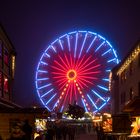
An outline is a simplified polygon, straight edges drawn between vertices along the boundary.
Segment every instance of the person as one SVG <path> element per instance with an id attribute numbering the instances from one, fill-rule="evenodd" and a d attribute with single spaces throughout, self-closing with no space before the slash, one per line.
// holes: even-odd
<path id="1" fill-rule="evenodd" d="M 25 119 L 24 124 L 22 129 L 25 134 L 25 139 L 27 140 L 31 140 L 32 128 L 29 124 L 28 120 L 26 120 Z"/>
<path id="2" fill-rule="evenodd" d="M 91 131 L 91 126 L 92 125 L 88 124 L 88 133 L 92 132 Z"/>
<path id="3" fill-rule="evenodd" d="M 67 128 L 66 124 L 63 124 L 62 128 L 62 132 L 63 140 L 66 140 L 67 134 Z"/>

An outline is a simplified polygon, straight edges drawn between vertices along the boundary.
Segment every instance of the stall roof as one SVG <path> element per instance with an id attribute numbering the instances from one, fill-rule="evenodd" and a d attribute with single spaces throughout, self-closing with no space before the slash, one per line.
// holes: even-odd
<path id="1" fill-rule="evenodd" d="M 136 114 L 140 114 L 140 97 L 138 96 L 136 97 L 127 104 L 124 106 L 123 112 L 126 112 Z"/>

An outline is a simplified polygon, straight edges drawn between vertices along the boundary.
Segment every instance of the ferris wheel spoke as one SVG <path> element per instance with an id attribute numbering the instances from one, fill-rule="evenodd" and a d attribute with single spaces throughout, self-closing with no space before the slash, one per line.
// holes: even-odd
<path id="1" fill-rule="evenodd" d="M 50 58 L 50 55 L 49 54 L 45 52 L 45 54 L 44 52 L 45 56 L 48 56 L 46 57 Z"/>
<path id="2" fill-rule="evenodd" d="M 101 55 L 102 56 L 103 56 L 110 52 L 112 50 L 110 49 L 108 50 Z"/>
<path id="3" fill-rule="evenodd" d="M 40 61 L 41 64 L 48 66 L 48 63 L 44 62 L 45 61 Z"/>
<path id="4" fill-rule="evenodd" d="M 50 82 L 49 84 L 43 85 L 45 86 L 40 86 L 38 89 L 38 90 L 48 87 L 52 85 Z"/>
<path id="5" fill-rule="evenodd" d="M 56 70 L 61 71 L 63 73 L 67 72 L 66 71 L 66 70 L 61 69 L 63 68 L 59 68 L 55 66 L 50 66 Z"/>
<path id="6" fill-rule="evenodd" d="M 67 76 L 61 75 L 63 76 L 60 75 L 58 76 L 53 76 L 54 80 L 55 79 L 65 78 Z"/>
<path id="7" fill-rule="evenodd" d="M 73 83 L 70 87 L 70 91 L 69 102 L 71 105 L 72 101 L 72 95 Z"/>
<path id="8" fill-rule="evenodd" d="M 77 31 L 76 36 L 75 46 L 74 53 L 74 58 L 76 58 L 77 45 L 78 37 L 78 33 Z"/>
<path id="9" fill-rule="evenodd" d="M 105 71 L 108 73 L 112 72 L 111 71 L 111 69 L 106 69 Z"/>
<path id="10" fill-rule="evenodd" d="M 76 70 L 80 68 L 79 67 L 83 61 L 85 57 L 85 54 L 80 61 L 76 61 L 78 62 L 74 65 L 76 65 L 75 68 Z M 78 58 L 78 60 L 79 60 L 79 59 Z"/>
<path id="11" fill-rule="evenodd" d="M 87 96 L 91 102 L 93 106 L 97 109 L 98 109 L 98 108 L 88 93 Z"/>
<path id="12" fill-rule="evenodd" d="M 48 73 L 48 71 L 44 70 L 40 70 L 40 69 L 36 72 L 41 73 Z"/>
<path id="13" fill-rule="evenodd" d="M 70 88 L 70 86 L 68 86 L 64 99 L 62 106 L 63 105 L 64 106 L 69 92 Z M 63 109 L 62 110 L 63 112 Z"/>
<path id="14" fill-rule="evenodd" d="M 65 73 L 60 72 L 56 72 L 52 71 L 51 73 L 54 75 L 58 75 L 66 77 L 64 74 Z"/>
<path id="15" fill-rule="evenodd" d="M 80 80 L 84 82 L 86 83 L 90 83 L 88 84 L 94 85 L 94 83 L 90 81 L 83 78 L 83 79 Z"/>
<path id="16" fill-rule="evenodd" d="M 93 89 L 91 90 L 92 92 L 93 93 L 98 97 L 105 102 L 105 99 L 94 90 Z"/>
<path id="17" fill-rule="evenodd" d="M 79 83 L 84 86 L 88 88 L 87 84 L 84 84 L 86 83 L 81 80 L 78 80 Z"/>
<path id="18" fill-rule="evenodd" d="M 44 97 L 53 91 L 54 89 L 53 88 L 51 89 L 47 92 L 42 95 L 41 96 L 42 99 Z"/>
<path id="19" fill-rule="evenodd" d="M 104 41 L 96 48 L 95 52 L 96 52 L 104 45 L 105 41 Z"/>
<path id="20" fill-rule="evenodd" d="M 96 80 L 100 78 L 88 76 L 84 76 L 80 75 L 82 76 L 79 75 L 79 80 L 84 78 L 85 79 L 89 79 Z"/>
<path id="21" fill-rule="evenodd" d="M 64 66 L 59 63 L 57 63 L 59 62 L 55 60 L 54 62 L 58 65 L 64 70 L 67 71 L 67 70 Z"/>
<path id="22" fill-rule="evenodd" d="M 62 90 L 61 94 L 54 107 L 55 107 L 61 104 L 62 103 L 62 99 L 64 96 L 69 85 L 68 81 L 67 83 L 63 89 L 63 92 Z"/>
<path id="23" fill-rule="evenodd" d="M 86 108 L 88 108 L 89 112 L 90 110 L 89 105 L 86 100 L 79 86 L 77 82 L 75 82 L 77 89 L 79 92 L 79 93 L 83 100 Z"/>
<path id="24" fill-rule="evenodd" d="M 97 74 L 102 72 L 100 71 L 93 71 L 93 72 L 82 73 L 82 72 L 79 74 L 84 75 Z"/>
<path id="25" fill-rule="evenodd" d="M 101 66 L 99 63 L 98 65 L 96 65 L 86 69 L 81 69 L 82 73 L 84 73 L 88 71 L 93 70 L 96 68 L 97 68 Z"/>
<path id="26" fill-rule="evenodd" d="M 86 39 L 87 39 L 87 34 L 89 33 L 86 33 L 84 39 L 84 41 L 83 41 L 81 49 L 79 55 L 79 59 L 81 57 L 82 51 L 84 47 Z"/>
<path id="27" fill-rule="evenodd" d="M 104 102 L 99 108 L 99 110 L 103 108 L 106 104 L 106 102 Z"/>
<path id="28" fill-rule="evenodd" d="M 54 45 L 51 45 L 51 47 L 55 53 L 57 53 L 56 49 L 52 46 Z"/>
<path id="29" fill-rule="evenodd" d="M 108 78 L 104 78 L 101 80 L 108 82 L 109 82 L 109 79 Z"/>
<path id="30" fill-rule="evenodd" d="M 80 88 L 83 89 L 84 89 L 80 82 L 79 83 L 79 79 L 77 79 L 77 82 Z"/>
<path id="31" fill-rule="evenodd" d="M 81 99 L 86 112 L 88 112 L 87 108 L 83 99 Z"/>
<path id="32" fill-rule="evenodd" d="M 47 106 L 54 98 L 57 94 L 56 93 L 52 96 L 51 97 L 46 103 Z"/>
<path id="33" fill-rule="evenodd" d="M 112 62 L 116 60 L 116 58 L 112 58 L 114 59 L 111 59 L 107 61 L 108 63 Z"/>
<path id="34" fill-rule="evenodd" d="M 75 84 L 73 82 L 74 86 L 74 93 L 73 97 L 75 94 L 75 98 L 74 98 L 77 102 L 77 99 L 76 88 Z"/>
<path id="35" fill-rule="evenodd" d="M 57 85 L 60 86 L 60 90 L 64 89 L 65 86 L 67 82 L 65 81 L 62 82 Z"/>
<path id="36" fill-rule="evenodd" d="M 79 69 L 81 69 L 85 64 L 86 66 L 86 64 L 89 60 L 91 57 L 90 55 L 80 66 L 79 64 Z"/>
<path id="37" fill-rule="evenodd" d="M 64 55 L 69 69 L 71 68 L 70 63 L 68 60 L 67 56 L 65 55 L 67 54 Z"/>
<path id="38" fill-rule="evenodd" d="M 98 36 L 95 36 L 88 48 L 86 52 L 87 54 L 88 52 L 92 46 L 95 41 L 97 37 Z"/>
<path id="39" fill-rule="evenodd" d="M 67 35 L 67 39 L 69 52 L 71 51 L 70 45 L 70 41 L 68 33 Z"/>
<path id="40" fill-rule="evenodd" d="M 69 69 L 68 64 L 65 63 L 63 59 L 62 59 L 60 55 L 59 56 L 59 57 L 61 61 L 66 68 L 67 69 Z"/>
<path id="41" fill-rule="evenodd" d="M 49 80 L 49 78 L 39 78 L 35 81 L 42 81 Z"/>
<path id="42" fill-rule="evenodd" d="M 95 62 L 97 59 L 95 59 L 93 60 L 84 66 L 80 69 L 79 68 L 80 71 L 86 68 Z"/>
<path id="43" fill-rule="evenodd" d="M 105 90 L 103 91 L 108 91 L 108 87 L 107 89 L 106 87 L 99 85 L 96 86 L 99 87 L 99 88 Z"/>
<path id="44" fill-rule="evenodd" d="M 64 48 L 60 39 L 59 38 L 59 43 L 61 47 L 62 51 Z"/>

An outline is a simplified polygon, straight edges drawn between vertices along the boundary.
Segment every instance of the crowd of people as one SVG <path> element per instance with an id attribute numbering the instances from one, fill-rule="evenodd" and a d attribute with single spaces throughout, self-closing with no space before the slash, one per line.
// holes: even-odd
<path id="1" fill-rule="evenodd" d="M 48 123 L 47 126 L 47 130 L 45 131 L 41 131 L 37 132 L 40 134 L 34 139 L 37 140 L 74 140 L 75 138 L 76 130 L 76 126 L 74 125 L 69 125 L 65 123 Z"/>

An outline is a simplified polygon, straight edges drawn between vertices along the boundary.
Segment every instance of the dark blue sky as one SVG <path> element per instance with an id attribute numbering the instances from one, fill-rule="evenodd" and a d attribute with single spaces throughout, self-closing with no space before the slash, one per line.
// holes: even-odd
<path id="1" fill-rule="evenodd" d="M 48 44 L 61 35 L 68 32 L 75 30 L 90 30 L 98 33 L 106 38 L 113 46 L 115 48 L 120 59 L 122 59 L 130 49 L 140 37 L 140 4 L 139 0 L 135 1 L 121 1 L 107 0 L 103 2 L 94 0 L 90 1 L 86 0 L 82 2 L 77 0 L 73 1 L 63 1 L 31 0 L 30 1 L 24 0 L 21 1 L 17 0 L 5 0 L 3 1 L 1 0 L 0 5 L 0 21 L 17 51 L 16 69 L 14 87 L 14 96 L 13 98 L 17 103 L 27 107 L 33 104 L 40 104 L 35 88 L 35 73 L 37 65 L 41 55 L 45 49 Z"/>

